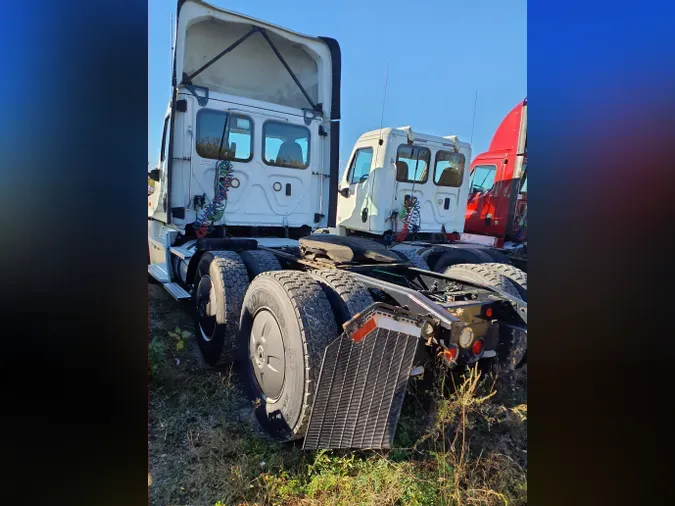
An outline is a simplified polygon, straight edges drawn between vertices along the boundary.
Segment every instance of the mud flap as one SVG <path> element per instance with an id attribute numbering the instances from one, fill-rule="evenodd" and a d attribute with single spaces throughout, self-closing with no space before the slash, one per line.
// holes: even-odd
<path id="1" fill-rule="evenodd" d="M 420 329 L 414 320 L 399 317 L 378 307 L 356 317 L 345 325 L 345 331 L 326 348 L 321 369 L 303 449 L 389 449 L 392 445 L 420 337 Z"/>

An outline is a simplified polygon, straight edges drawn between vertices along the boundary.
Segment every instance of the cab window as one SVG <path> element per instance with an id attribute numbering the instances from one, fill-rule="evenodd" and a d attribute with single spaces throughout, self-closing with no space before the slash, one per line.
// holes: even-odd
<path id="1" fill-rule="evenodd" d="M 428 180 L 428 170 L 430 162 L 431 154 L 430 150 L 426 147 L 414 146 L 407 144 L 402 144 L 398 147 L 396 163 L 397 173 L 397 181 L 401 182 L 424 183 Z"/>
<path id="2" fill-rule="evenodd" d="M 439 186 L 454 187 L 458 188 L 462 185 L 465 166 L 465 157 L 462 153 L 439 150 L 436 154 L 435 158 L 434 175 L 434 183 Z"/>
<path id="3" fill-rule="evenodd" d="M 168 141 L 167 136 L 168 132 L 168 128 L 170 117 L 166 117 L 164 122 L 162 139 L 161 148 L 160 161 L 164 162 L 168 154 Z"/>
<path id="4" fill-rule="evenodd" d="M 357 183 L 367 180 L 371 167 L 373 155 L 373 148 L 363 148 L 357 150 L 353 158 L 349 171 L 349 180 L 351 184 Z"/>
<path id="5" fill-rule="evenodd" d="M 245 116 L 207 109 L 201 109 L 197 115 L 196 144 L 196 152 L 201 158 L 214 159 L 224 159 L 245 162 L 250 161 L 253 156 L 252 133 L 253 124 L 252 120 Z"/>
<path id="6" fill-rule="evenodd" d="M 265 164 L 275 166 L 299 169 L 306 169 L 309 165 L 310 147 L 310 131 L 306 127 L 274 121 L 266 121 L 263 126 L 263 160 Z"/>
<path id="7" fill-rule="evenodd" d="M 470 193 L 485 193 L 493 188 L 496 171 L 496 165 L 479 165 L 474 168 L 472 173 L 470 187 Z"/>

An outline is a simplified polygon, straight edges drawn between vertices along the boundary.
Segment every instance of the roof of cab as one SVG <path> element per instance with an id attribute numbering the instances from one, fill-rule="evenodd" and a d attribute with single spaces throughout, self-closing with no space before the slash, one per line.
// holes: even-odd
<path id="1" fill-rule="evenodd" d="M 462 147 L 470 147 L 470 143 L 462 141 L 456 136 L 446 136 L 444 137 L 420 133 L 413 130 L 415 140 L 419 140 L 438 143 L 450 146 L 455 142 Z M 359 138 L 359 140 L 365 140 L 373 138 L 385 137 L 392 135 L 406 137 L 406 129 L 411 127 L 400 127 L 396 128 L 388 127 L 385 128 L 369 131 L 362 134 Z"/>
<path id="2" fill-rule="evenodd" d="M 306 34 L 265 21 L 261 20 L 239 12 L 217 6 L 209 2 L 202 0 L 179 0 L 178 11 L 182 6 L 184 4 L 190 2 L 203 5 L 218 12 L 229 14 L 246 19 L 258 25 L 283 31 L 294 35 L 321 41 L 323 42 L 320 37 Z"/>

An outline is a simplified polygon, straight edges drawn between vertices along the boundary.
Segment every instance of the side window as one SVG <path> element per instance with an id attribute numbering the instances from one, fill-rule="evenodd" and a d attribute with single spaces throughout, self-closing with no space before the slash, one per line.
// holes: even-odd
<path id="1" fill-rule="evenodd" d="M 435 158 L 434 175 L 434 183 L 439 186 L 456 187 L 461 187 L 463 181 L 463 177 L 465 166 L 465 156 L 461 153 L 439 150 L 436 154 Z"/>
<path id="2" fill-rule="evenodd" d="M 169 145 L 168 136 L 168 128 L 170 117 L 166 117 L 164 124 L 162 137 L 160 161 L 165 161 L 168 154 L 168 143 Z"/>
<path id="3" fill-rule="evenodd" d="M 496 171 L 496 165 L 479 165 L 474 168 L 471 178 L 470 191 L 472 193 L 476 192 L 483 193 L 492 189 L 494 182 Z"/>
<path id="4" fill-rule="evenodd" d="M 431 152 L 427 147 L 413 146 L 406 144 L 402 144 L 398 147 L 396 163 L 397 171 L 397 181 L 404 182 L 425 183 L 428 178 L 428 170 L 430 162 Z"/>
<path id="5" fill-rule="evenodd" d="M 224 159 L 245 162 L 251 161 L 253 155 L 253 148 L 252 144 L 253 136 L 253 123 L 251 119 L 245 116 L 207 109 L 202 109 L 197 113 L 196 146 L 197 153 L 200 157 L 210 159 Z M 218 152 L 222 141 L 222 151 Z"/>
<path id="6" fill-rule="evenodd" d="M 274 121 L 266 121 L 263 126 L 263 160 L 265 164 L 270 165 L 298 169 L 305 169 L 309 166 L 310 146 L 310 131 L 306 127 Z"/>
<path id="7" fill-rule="evenodd" d="M 372 148 L 363 148 L 357 150 L 353 158 L 349 171 L 349 180 L 351 184 L 358 183 L 367 179 L 369 174 L 372 162 L 373 154 Z"/>

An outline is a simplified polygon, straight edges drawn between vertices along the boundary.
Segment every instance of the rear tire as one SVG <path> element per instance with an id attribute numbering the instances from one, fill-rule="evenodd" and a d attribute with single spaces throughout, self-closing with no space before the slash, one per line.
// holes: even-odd
<path id="1" fill-rule="evenodd" d="M 509 374 L 520 365 L 527 355 L 527 337 L 526 333 L 509 329 L 504 327 L 500 327 L 499 342 L 496 348 L 497 360 L 493 362 L 493 369 L 501 375 Z M 513 281 L 495 270 L 493 266 L 503 264 L 459 264 L 446 269 L 445 273 L 460 272 L 469 278 L 500 289 L 516 297 L 521 297 L 518 287 Z"/>
<path id="2" fill-rule="evenodd" d="M 245 266 L 237 253 L 230 251 L 211 251 L 203 254 L 196 269 L 193 299 L 196 312 L 196 335 L 199 348 L 206 363 L 212 366 L 222 365 L 234 359 L 238 343 L 238 327 L 241 308 L 249 281 Z"/>
<path id="3" fill-rule="evenodd" d="M 448 268 L 454 265 L 465 264 L 476 264 L 492 262 L 495 260 L 483 250 L 475 248 L 447 248 L 448 251 L 439 256 L 433 267 L 433 271 L 442 273 Z"/>
<path id="4" fill-rule="evenodd" d="M 244 263 L 248 272 L 251 282 L 255 277 L 263 272 L 273 271 L 277 271 L 282 269 L 280 262 L 275 255 L 268 251 L 262 250 L 249 250 L 238 253 Z"/>
<path id="5" fill-rule="evenodd" d="M 338 333 L 342 333 L 342 325 L 369 306 L 374 303 L 373 297 L 363 285 L 347 272 L 336 270 L 314 270 L 309 273 L 320 285 L 327 297 L 331 305 L 336 321 L 338 328 Z"/>
<path id="6" fill-rule="evenodd" d="M 491 248 L 487 248 L 481 251 L 491 257 L 492 263 L 496 263 L 510 265 L 511 263 L 507 256 L 502 253 L 499 250 Z"/>
<path id="7" fill-rule="evenodd" d="M 514 283 L 508 278 L 490 267 L 491 264 L 456 264 L 444 270 L 443 274 L 451 274 L 454 272 L 460 272 L 468 278 L 484 284 L 498 288 L 514 296 L 519 297 L 519 292 Z"/>
<path id="8" fill-rule="evenodd" d="M 527 302 L 528 298 L 527 289 L 527 273 L 516 267 L 511 265 L 506 265 L 499 263 L 493 263 L 489 264 L 483 264 L 505 276 L 511 280 L 518 290 L 521 299 Z M 524 354 L 517 364 L 510 364 L 509 368 L 513 369 L 521 367 L 527 363 L 527 349 L 525 349 Z M 514 331 L 513 341 L 517 343 L 518 342 L 526 341 L 526 335 L 519 331 Z"/>
<path id="9" fill-rule="evenodd" d="M 242 345 L 242 354 L 246 352 L 245 366 L 245 378 L 247 390 L 258 420 L 268 433 L 278 440 L 287 441 L 302 438 L 305 434 L 325 348 L 337 335 L 337 327 L 330 304 L 324 292 L 316 281 L 306 272 L 282 270 L 262 273 L 251 283 L 244 300 L 240 323 L 240 333 Z"/>
<path id="10" fill-rule="evenodd" d="M 425 260 L 418 254 L 414 251 L 410 249 L 402 249 L 398 250 L 391 250 L 396 254 L 411 262 L 415 267 L 426 270 L 431 270 L 429 266 Z"/>
<path id="11" fill-rule="evenodd" d="M 506 265 L 502 263 L 489 263 L 485 265 L 505 276 L 510 279 L 513 283 L 527 291 L 527 274 L 520 269 L 514 266 L 510 265 Z"/>

